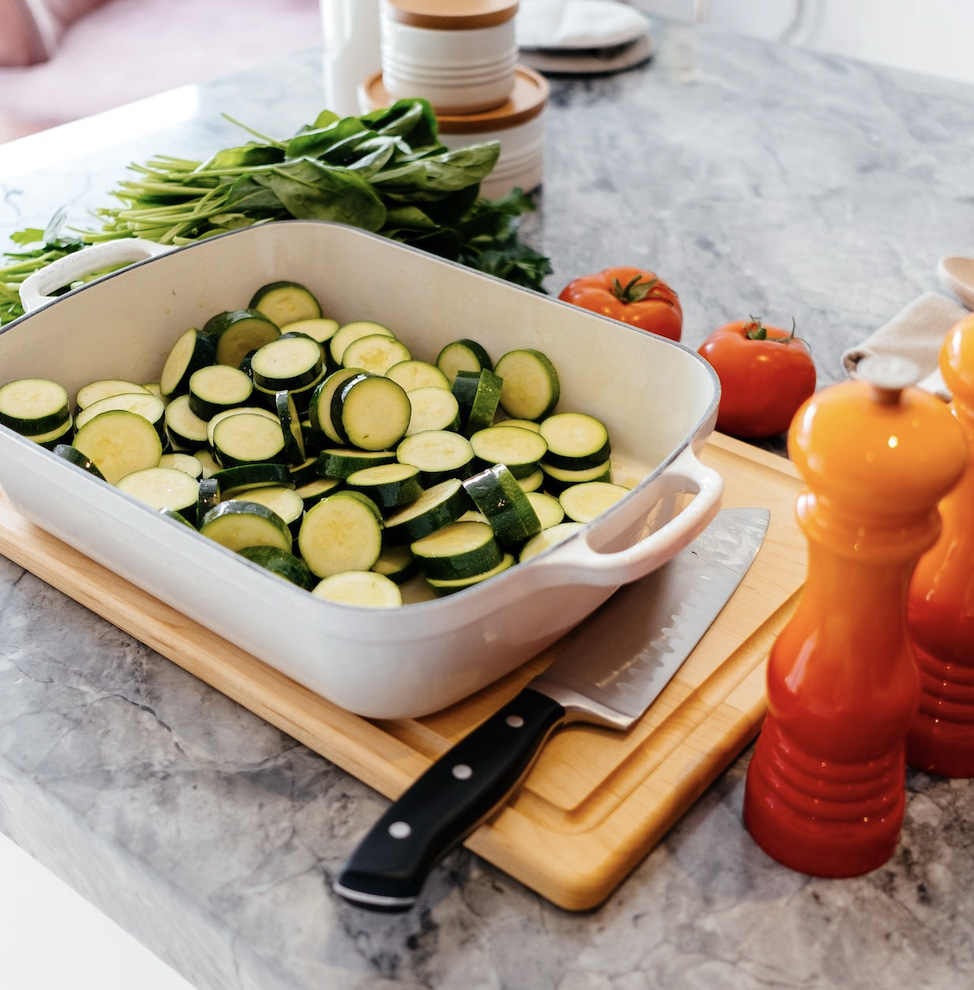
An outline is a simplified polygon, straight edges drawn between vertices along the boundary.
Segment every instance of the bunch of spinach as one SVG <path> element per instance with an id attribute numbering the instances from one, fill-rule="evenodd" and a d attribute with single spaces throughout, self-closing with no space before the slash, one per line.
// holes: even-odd
<path id="1" fill-rule="evenodd" d="M 244 128 L 257 140 L 218 152 L 206 163 L 162 155 L 129 167 L 140 177 L 120 182 L 111 193 L 120 205 L 94 210 L 101 226 L 62 236 L 58 217 L 44 230 L 30 228 L 13 235 L 14 242 L 31 248 L 4 254 L 8 266 L 0 269 L 0 326 L 22 314 L 18 287 L 31 272 L 89 243 L 134 236 L 165 244 L 182 244 L 253 224 L 293 218 L 340 222 L 368 230 L 526 287 L 543 291 L 543 278 L 552 271 L 549 260 L 519 240 L 518 219 L 535 206 L 519 189 L 493 202 L 480 197 L 480 185 L 496 164 L 500 149 L 495 140 L 450 151 L 440 143 L 436 117 L 426 100 L 402 100 L 360 117 L 340 117 L 327 110 L 288 140 L 278 141 Z"/>

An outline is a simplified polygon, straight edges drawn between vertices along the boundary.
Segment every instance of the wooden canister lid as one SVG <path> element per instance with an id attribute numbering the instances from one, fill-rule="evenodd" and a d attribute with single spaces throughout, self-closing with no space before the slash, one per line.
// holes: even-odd
<path id="1" fill-rule="evenodd" d="M 467 114 L 437 115 L 439 131 L 451 134 L 468 133 L 473 134 L 505 129 L 522 124 L 538 116 L 544 110 L 550 90 L 548 82 L 542 75 L 523 65 L 515 67 L 515 80 L 509 99 L 503 104 L 491 110 Z M 364 82 L 361 90 L 370 111 L 391 105 L 396 101 L 390 96 L 383 83 L 381 72 L 377 72 Z"/>
<path id="2" fill-rule="evenodd" d="M 435 30 L 470 30 L 492 27 L 509 21 L 517 14 L 518 0 L 384 0 L 387 16 L 398 23 L 420 28 Z"/>

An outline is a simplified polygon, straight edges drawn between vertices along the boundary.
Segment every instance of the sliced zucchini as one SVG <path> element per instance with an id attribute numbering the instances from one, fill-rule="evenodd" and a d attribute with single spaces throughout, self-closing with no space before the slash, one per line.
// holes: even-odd
<path id="1" fill-rule="evenodd" d="M 159 510 L 158 514 L 179 524 L 179 525 L 187 527 L 195 531 L 195 527 L 181 512 L 165 507 Z"/>
<path id="2" fill-rule="evenodd" d="M 200 418 L 208 421 L 218 413 L 237 407 L 243 406 L 250 402 L 254 389 L 254 383 L 250 376 L 238 368 L 227 365 L 213 364 L 199 369 L 190 377 L 188 385 L 189 407 Z"/>
<path id="3" fill-rule="evenodd" d="M 65 388 L 57 382 L 43 378 L 25 378 L 12 381 L 0 387 L 0 424 L 24 436 L 32 436 L 46 434 L 62 428 L 72 420 L 68 394 Z"/>
<path id="4" fill-rule="evenodd" d="M 540 432 L 540 423 L 533 420 L 521 419 L 505 418 L 498 423 L 498 425 L 511 426 L 516 426 L 524 429 L 528 429 L 536 432 Z"/>
<path id="5" fill-rule="evenodd" d="M 296 487 L 310 482 L 316 480 L 319 476 L 317 469 L 318 459 L 318 455 L 316 454 L 308 457 L 298 465 L 289 464 L 289 472 L 291 480 Z"/>
<path id="6" fill-rule="evenodd" d="M 272 546 L 290 552 L 292 548 L 292 535 L 286 523 L 274 511 L 263 505 L 243 499 L 231 499 L 221 502 L 205 514 L 199 526 L 199 533 L 234 551 L 253 546 Z"/>
<path id="7" fill-rule="evenodd" d="M 285 465 L 278 463 L 253 463 L 233 466 L 215 472 L 211 477 L 218 485 L 224 499 L 234 498 L 249 490 L 272 486 L 291 486 L 289 471 Z"/>
<path id="8" fill-rule="evenodd" d="M 553 412 L 560 397 L 560 386 L 558 374 L 553 364 L 541 351 L 534 349 L 518 349 L 507 352 L 499 359 L 495 368 L 496 374 L 504 380 L 500 398 L 500 406 L 509 417 L 533 420 L 540 420 Z"/>
<path id="9" fill-rule="evenodd" d="M 507 467 L 503 465 L 495 465 L 465 480 L 462 484 L 470 496 L 476 508 L 486 516 L 502 546 L 507 549 L 517 546 L 541 530 L 541 523 L 529 499 Z"/>
<path id="10" fill-rule="evenodd" d="M 316 319 L 322 316 L 321 306 L 316 296 L 304 285 L 292 281 L 279 280 L 264 285 L 255 292 L 248 305 L 249 309 L 256 310 L 263 314 L 279 327 L 298 320 Z"/>
<path id="11" fill-rule="evenodd" d="M 539 467 L 538 469 L 525 477 L 517 479 L 519 486 L 527 493 L 539 491 L 544 485 L 546 478 L 544 471 Z"/>
<path id="12" fill-rule="evenodd" d="M 163 398 L 160 384 L 157 382 L 152 382 L 148 383 L 144 383 L 140 386 L 158 397 Z"/>
<path id="13" fill-rule="evenodd" d="M 443 346 L 436 359 L 436 364 L 443 372 L 451 383 L 459 371 L 463 371 L 477 373 L 482 370 L 493 370 L 493 365 L 485 348 L 476 341 L 466 338 L 462 338 Z"/>
<path id="14" fill-rule="evenodd" d="M 96 465 L 106 481 L 114 485 L 125 476 L 140 469 L 157 466 L 163 453 L 161 439 L 155 427 L 141 415 L 124 409 L 105 411 L 89 420 L 75 434 L 73 445 Z"/>
<path id="15" fill-rule="evenodd" d="M 414 465 L 420 469 L 420 479 L 425 489 L 449 478 L 463 479 L 473 474 L 473 449 L 468 439 L 459 433 L 449 430 L 426 430 L 407 435 L 396 448 L 396 457 L 400 462 Z"/>
<path id="16" fill-rule="evenodd" d="M 374 374 L 383 375 L 396 364 L 409 360 L 411 356 L 409 348 L 398 339 L 387 334 L 370 334 L 358 338 L 348 344 L 343 353 L 342 362 L 344 366 L 360 367 Z"/>
<path id="17" fill-rule="evenodd" d="M 565 512 L 561 502 L 553 495 L 535 490 L 527 493 L 528 499 L 531 503 L 542 525 L 543 530 L 559 524 L 564 520 Z"/>
<path id="18" fill-rule="evenodd" d="M 81 387 L 76 394 L 76 406 L 80 410 L 103 398 L 124 393 L 150 392 L 146 386 L 122 379 L 101 379 L 87 384 Z"/>
<path id="19" fill-rule="evenodd" d="M 545 463 L 552 467 L 571 470 L 586 470 L 604 462 L 610 458 L 611 448 L 608 430 L 604 424 L 593 416 L 581 413 L 565 412 L 546 417 L 540 424 L 540 433 L 547 443 L 548 449 L 544 457 Z"/>
<path id="20" fill-rule="evenodd" d="M 412 543 L 410 547 L 426 579 L 458 579 L 469 578 L 485 573 L 500 564 L 503 558 L 503 552 L 490 524 L 478 522 L 453 522 Z"/>
<path id="21" fill-rule="evenodd" d="M 377 561 L 372 570 L 389 578 L 397 584 L 403 584 L 419 571 L 418 563 L 407 545 L 402 546 L 384 546 Z"/>
<path id="22" fill-rule="evenodd" d="M 311 590 L 315 582 L 306 564 L 298 557 L 292 553 L 275 546 L 252 546 L 243 548 L 238 551 L 240 555 L 266 569 L 271 573 L 292 583 L 305 590 Z"/>
<path id="23" fill-rule="evenodd" d="M 218 461 L 225 467 L 256 463 L 279 463 L 285 461 L 285 441 L 280 422 L 276 418 L 270 419 L 255 412 L 247 412 L 229 416 L 219 422 L 213 431 L 213 450 Z"/>
<path id="24" fill-rule="evenodd" d="M 391 463 L 397 460 L 397 451 L 368 451 L 355 448 L 332 448 L 323 449 L 317 457 L 316 470 L 319 476 L 335 478 L 347 478 L 352 474 L 365 468 Z"/>
<path id="25" fill-rule="evenodd" d="M 426 490 L 414 501 L 385 518 L 385 544 L 392 546 L 401 545 L 424 537 L 445 526 L 458 520 L 471 506 L 470 500 L 460 480 L 455 478 L 446 480 Z"/>
<path id="26" fill-rule="evenodd" d="M 556 524 L 543 530 L 526 542 L 520 550 L 519 561 L 523 562 L 543 551 L 563 541 L 585 527 L 584 524 L 576 521 L 568 521 Z"/>
<path id="27" fill-rule="evenodd" d="M 214 362 L 216 355 L 216 337 L 202 333 L 199 329 L 192 327 L 182 333 L 169 352 L 160 375 L 160 389 L 163 399 L 187 392 L 190 378 L 195 371 Z"/>
<path id="28" fill-rule="evenodd" d="M 410 398 L 402 387 L 393 381 L 378 375 L 362 372 L 340 385 L 332 398 L 331 423 L 341 442 L 367 450 L 386 450 L 395 446 L 405 435 L 410 424 L 411 406 Z"/>
<path id="29" fill-rule="evenodd" d="M 436 386 L 449 391 L 451 387 L 451 382 L 443 372 L 433 364 L 417 359 L 406 359 L 388 368 L 385 375 L 398 383 L 408 392 L 423 386 Z"/>
<path id="30" fill-rule="evenodd" d="M 56 445 L 71 443 L 74 432 L 74 426 L 71 419 L 61 427 L 43 434 L 26 435 L 24 439 L 31 441 L 47 449 L 52 450 Z"/>
<path id="31" fill-rule="evenodd" d="M 567 517 L 572 520 L 584 523 L 592 520 L 616 503 L 628 493 L 629 489 L 623 486 L 603 481 L 595 481 L 572 485 L 561 492 L 559 499 Z"/>
<path id="32" fill-rule="evenodd" d="M 308 318 L 281 325 L 282 334 L 293 333 L 303 333 L 313 338 L 322 345 L 326 345 L 338 330 L 340 325 L 337 320 L 323 317 L 319 318 Z M 329 348 L 324 348 L 327 352 Z"/>
<path id="33" fill-rule="evenodd" d="M 213 444 L 213 434 L 218 424 L 228 417 L 239 414 L 252 414 L 262 416 L 272 421 L 280 421 L 276 413 L 259 406 L 242 406 L 236 408 L 225 410 L 214 415 L 207 423 L 207 443 L 212 450 Z"/>
<path id="34" fill-rule="evenodd" d="M 250 372 L 256 385 L 268 391 L 297 390 L 319 380 L 324 369 L 324 355 L 320 344 L 311 337 L 302 334 L 284 335 L 260 347 L 251 357 Z"/>
<path id="35" fill-rule="evenodd" d="M 373 510 L 362 501 L 342 491 L 320 500 L 306 511 L 299 533 L 298 542 L 301 555 L 314 575 L 321 578 L 345 571 L 368 571 L 376 564 L 382 549 L 382 523 Z"/>
<path id="36" fill-rule="evenodd" d="M 91 419 L 104 412 L 117 409 L 128 410 L 145 418 L 162 435 L 165 431 L 165 421 L 166 405 L 163 400 L 147 391 L 135 393 L 124 393 L 109 395 L 94 402 L 79 411 L 75 419 L 75 427 L 80 428 Z"/>
<path id="37" fill-rule="evenodd" d="M 342 385 L 363 373 L 363 369 L 341 368 L 328 376 L 316 387 L 309 405 L 309 421 L 313 430 L 322 434 L 334 443 L 342 442 L 332 422 L 332 402 L 335 395 Z"/>
<path id="38" fill-rule="evenodd" d="M 203 464 L 197 456 L 187 453 L 178 452 L 163 454 L 158 467 L 174 468 L 182 471 L 198 481 L 203 475 Z"/>
<path id="39" fill-rule="evenodd" d="M 407 393 L 410 403 L 410 416 L 406 432 L 406 436 L 434 430 L 457 430 L 460 426 L 460 408 L 456 396 L 451 392 L 436 386 L 421 386 Z"/>
<path id="40" fill-rule="evenodd" d="M 134 471 L 119 479 L 116 485 L 117 489 L 126 493 L 154 509 L 158 510 L 168 508 L 179 512 L 191 523 L 195 524 L 199 489 L 199 483 L 187 474 L 175 468 L 154 466 Z"/>
<path id="41" fill-rule="evenodd" d="M 387 327 L 374 321 L 362 320 L 348 323 L 341 326 L 330 339 L 329 346 L 331 357 L 336 366 L 341 366 L 345 363 L 343 359 L 345 349 L 352 341 L 368 335 L 381 334 L 395 337 L 395 333 Z"/>
<path id="42" fill-rule="evenodd" d="M 247 490 L 246 499 L 266 506 L 271 509 L 286 522 L 293 535 L 297 536 L 305 509 L 305 505 L 302 497 L 295 489 L 287 486 L 266 486 Z"/>
<path id="43" fill-rule="evenodd" d="M 189 408 L 189 397 L 186 392 L 171 399 L 165 407 L 164 420 L 165 433 L 174 449 L 178 451 L 193 451 L 207 443 L 207 421 L 200 418 Z"/>
<path id="44" fill-rule="evenodd" d="M 472 587 L 509 569 L 515 562 L 515 557 L 510 553 L 505 553 L 500 563 L 489 571 L 471 577 L 452 579 L 437 579 L 427 578 L 427 582 L 437 596 L 445 596 Z"/>
<path id="45" fill-rule="evenodd" d="M 458 401 L 462 430 L 468 436 L 491 425 L 497 411 L 502 393 L 503 381 L 498 375 L 486 368 L 478 372 L 459 371 L 454 378 L 452 390 Z"/>
<path id="46" fill-rule="evenodd" d="M 372 570 L 364 571 L 359 570 L 339 573 L 322 579 L 312 590 L 312 595 L 334 602 L 362 607 L 379 608 L 393 608 L 403 606 L 402 594 L 398 585 L 388 577 Z"/>
<path id="47" fill-rule="evenodd" d="M 545 477 L 544 484 L 544 489 L 558 495 L 567 487 L 581 483 L 611 481 L 611 460 L 608 460 L 591 468 L 575 471 L 556 468 L 542 462 L 541 468 Z"/>
<path id="48" fill-rule="evenodd" d="M 275 408 L 285 442 L 284 457 L 286 462 L 292 466 L 301 465 L 306 459 L 303 431 L 298 410 L 291 392 L 285 390 L 277 393 L 275 397 Z"/>
<path id="49" fill-rule="evenodd" d="M 104 481 L 104 476 L 91 459 L 85 454 L 72 445 L 60 443 L 53 446 L 53 453 L 57 456 L 82 469 L 100 479 Z"/>
<path id="50" fill-rule="evenodd" d="M 209 511 L 221 502 L 222 498 L 220 483 L 215 477 L 201 478 L 198 484 L 198 492 L 196 512 L 196 523 L 200 522 Z"/>
<path id="51" fill-rule="evenodd" d="M 348 489 L 361 492 L 366 495 L 383 510 L 395 509 L 413 502 L 421 496 L 423 491 L 419 478 L 419 469 L 411 465 L 395 462 L 360 469 L 345 478 Z"/>
<path id="52" fill-rule="evenodd" d="M 245 356 L 257 350 L 265 344 L 277 339 L 282 334 L 277 324 L 254 308 L 222 312 L 210 318 L 203 326 L 202 332 L 215 340 L 215 362 L 239 368 Z"/>
<path id="53" fill-rule="evenodd" d="M 316 388 L 325 380 L 326 374 L 324 366 L 318 377 L 309 384 L 298 388 L 288 390 L 300 417 L 306 418 Z M 278 390 L 268 389 L 255 383 L 254 388 L 255 399 L 262 403 L 267 409 L 274 409 Z"/>
<path id="54" fill-rule="evenodd" d="M 547 443 L 540 433 L 518 427 L 502 424 L 481 429 L 471 435 L 470 440 L 473 451 L 481 468 L 500 463 L 505 464 L 516 478 L 526 477 L 537 470 L 547 450 Z"/>
<path id="55" fill-rule="evenodd" d="M 296 490 L 302 498 L 306 509 L 342 488 L 344 483 L 342 479 L 326 478 L 317 478 L 314 480 L 300 485 Z"/>
<path id="56" fill-rule="evenodd" d="M 222 469 L 213 456 L 212 452 L 208 447 L 196 449 L 192 451 L 192 456 L 198 459 L 202 466 L 203 472 L 202 477 L 206 479 Z"/>

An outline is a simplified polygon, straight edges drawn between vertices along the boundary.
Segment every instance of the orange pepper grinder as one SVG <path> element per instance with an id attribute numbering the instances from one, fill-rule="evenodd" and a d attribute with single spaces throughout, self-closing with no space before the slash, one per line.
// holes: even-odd
<path id="1" fill-rule="evenodd" d="M 968 441 L 968 463 L 960 483 L 941 501 L 942 531 L 934 547 L 921 558 L 913 575 L 908 593 L 907 616 L 908 635 L 919 665 L 921 689 L 918 713 L 907 735 L 906 761 L 915 767 L 947 777 L 974 777 L 974 315 L 960 320 L 947 335 L 940 353 L 940 371 L 952 395 L 951 408 Z"/>
<path id="2" fill-rule="evenodd" d="M 905 809 L 905 735 L 918 707 L 918 669 L 906 637 L 906 600 L 910 576 L 920 556 L 934 544 L 941 526 L 936 504 L 959 480 L 967 460 L 963 431 L 943 401 L 913 386 L 919 369 L 902 359 L 868 358 L 859 363 L 859 379 L 821 389 L 798 410 L 789 430 L 788 453 L 807 484 L 797 500 L 797 517 L 809 544 L 807 578 L 795 612 L 772 647 L 767 676 L 768 711 L 746 778 L 743 818 L 755 841 L 771 856 L 799 872 L 828 877 L 857 876 L 879 867 L 894 853 Z"/>

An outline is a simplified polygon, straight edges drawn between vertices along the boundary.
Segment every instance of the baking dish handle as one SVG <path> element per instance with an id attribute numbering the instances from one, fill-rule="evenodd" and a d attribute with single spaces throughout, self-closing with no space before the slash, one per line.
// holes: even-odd
<path id="1" fill-rule="evenodd" d="M 534 582 L 558 584 L 580 581 L 592 585 L 618 585 L 639 579 L 659 567 L 694 540 L 707 526 L 719 510 L 723 489 L 723 480 L 719 474 L 699 461 L 689 446 L 657 478 L 650 496 L 654 505 L 667 496 L 684 493 L 693 493 L 691 501 L 666 524 L 626 549 L 614 552 L 600 552 L 591 547 L 585 534 L 580 538 L 555 547 L 547 558 L 538 557 Z"/>
<path id="2" fill-rule="evenodd" d="M 91 245 L 57 259 L 26 278 L 20 288 L 21 302 L 25 312 L 30 312 L 55 298 L 53 293 L 67 285 L 107 269 L 114 269 L 170 251 L 173 247 L 137 238 L 123 238 Z"/>

